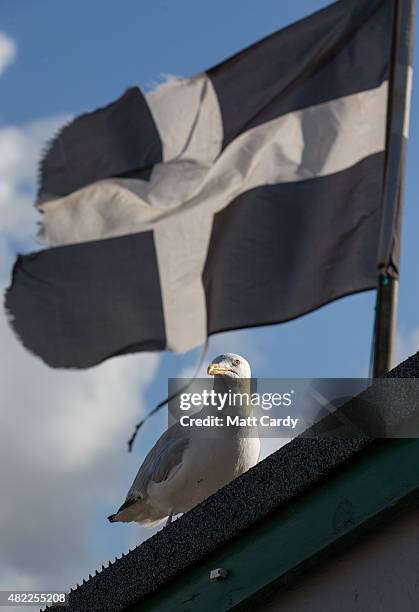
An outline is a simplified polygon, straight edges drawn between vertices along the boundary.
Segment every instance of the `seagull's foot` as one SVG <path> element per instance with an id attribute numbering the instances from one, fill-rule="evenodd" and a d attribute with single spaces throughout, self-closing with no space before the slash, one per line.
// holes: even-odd
<path id="1" fill-rule="evenodd" d="M 169 515 L 165 524 L 165 528 L 166 527 L 171 524 L 173 515 L 172 511 Z"/>

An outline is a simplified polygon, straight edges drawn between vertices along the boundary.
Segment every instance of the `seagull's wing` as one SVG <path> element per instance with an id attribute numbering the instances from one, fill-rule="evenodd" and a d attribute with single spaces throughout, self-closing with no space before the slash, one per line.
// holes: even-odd
<path id="1" fill-rule="evenodd" d="M 172 426 L 162 435 L 154 446 L 147 455 L 137 474 L 133 483 L 127 495 L 126 501 L 121 509 L 142 498 L 146 495 L 147 489 L 150 482 L 161 482 L 170 478 L 177 470 L 181 464 L 184 452 L 188 445 L 189 441 L 189 433 L 188 428 L 182 427 L 178 422 Z"/>

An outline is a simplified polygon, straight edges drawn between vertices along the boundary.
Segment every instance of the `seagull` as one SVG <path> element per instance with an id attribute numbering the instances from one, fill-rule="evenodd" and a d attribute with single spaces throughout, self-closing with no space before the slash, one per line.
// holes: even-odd
<path id="1" fill-rule="evenodd" d="M 108 517 L 109 522 L 136 522 L 150 528 L 166 519 L 166 525 L 170 524 L 174 515 L 186 512 L 256 464 L 259 460 L 260 444 L 257 428 L 246 426 L 212 428 L 210 433 L 205 427 L 193 427 L 183 426 L 178 422 L 167 429 L 147 455 L 138 472 L 124 502 L 115 514 Z M 228 391 L 250 395 L 251 370 L 248 362 L 240 355 L 228 353 L 217 357 L 208 365 L 207 374 L 214 377 L 214 391 L 224 393 Z M 221 413 L 212 406 L 202 408 L 194 417 L 203 417 L 209 414 L 226 415 L 245 417 L 250 416 L 251 408 L 247 402 L 236 402 L 241 405 L 225 405 Z"/>

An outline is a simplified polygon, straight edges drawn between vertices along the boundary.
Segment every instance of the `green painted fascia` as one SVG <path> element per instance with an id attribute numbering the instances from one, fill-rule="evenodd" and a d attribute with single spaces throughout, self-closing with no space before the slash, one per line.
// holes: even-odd
<path id="1" fill-rule="evenodd" d="M 392 507 L 404 498 L 419 489 L 419 440 L 415 439 L 387 440 L 375 445 L 345 466 L 293 500 L 277 512 L 256 524 L 207 558 L 184 572 L 153 595 L 130 607 L 131 612 L 141 611 L 166 612 L 222 612 L 242 603 L 328 547 Z M 219 567 L 226 568 L 229 575 L 223 580 L 212 583 L 209 579 L 209 571 Z"/>

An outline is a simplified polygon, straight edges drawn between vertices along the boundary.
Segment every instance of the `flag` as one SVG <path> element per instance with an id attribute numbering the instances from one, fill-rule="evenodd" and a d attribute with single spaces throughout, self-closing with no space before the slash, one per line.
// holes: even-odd
<path id="1" fill-rule="evenodd" d="M 382 217 L 395 0 L 342 0 L 264 39 L 194 78 L 175 78 L 146 94 L 132 86 L 114 103 L 76 118 L 56 136 L 42 160 L 37 206 L 43 217 L 41 233 L 46 249 L 18 257 L 5 303 L 12 325 L 25 346 L 51 366 L 86 368 L 115 355 L 138 351 L 159 350 L 186 351 L 201 344 L 208 335 L 223 331 L 288 321 L 343 296 L 376 287 L 378 242 Z"/>

